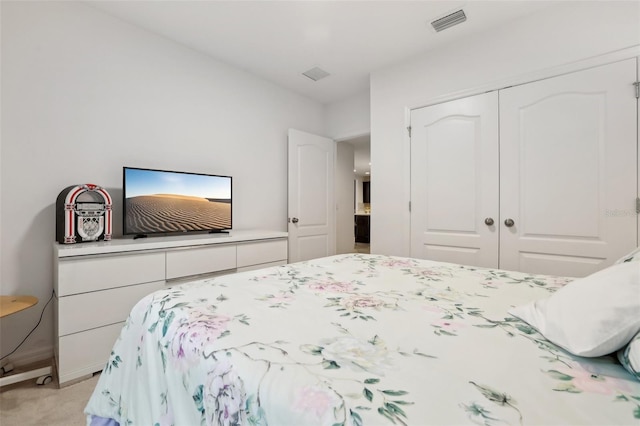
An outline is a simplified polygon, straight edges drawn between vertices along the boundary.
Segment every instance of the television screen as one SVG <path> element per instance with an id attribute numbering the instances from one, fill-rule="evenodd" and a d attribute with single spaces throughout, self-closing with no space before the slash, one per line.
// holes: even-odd
<path id="1" fill-rule="evenodd" d="M 123 235 L 137 234 L 141 235 L 162 233 L 218 231 L 232 228 L 232 177 L 226 176 L 124 167 L 123 172 Z"/>

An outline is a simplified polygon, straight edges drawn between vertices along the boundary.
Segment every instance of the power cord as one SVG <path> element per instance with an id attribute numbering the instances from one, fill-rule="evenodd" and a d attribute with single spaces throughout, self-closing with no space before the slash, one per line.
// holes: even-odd
<path id="1" fill-rule="evenodd" d="M 44 306 L 40 315 L 40 317 L 37 323 L 33 328 L 16 348 L 8 354 L 0 358 L 0 361 L 3 360 L 11 355 L 16 352 L 29 337 L 37 328 L 40 324 L 43 317 L 43 315 L 47 307 L 52 300 L 56 292 L 52 290 L 52 292 L 51 296 Z"/>

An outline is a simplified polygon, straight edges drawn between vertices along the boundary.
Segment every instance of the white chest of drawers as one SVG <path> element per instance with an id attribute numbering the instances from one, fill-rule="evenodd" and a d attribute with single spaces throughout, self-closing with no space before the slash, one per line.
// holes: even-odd
<path id="1" fill-rule="evenodd" d="M 101 371 L 108 359 L 111 349 L 129 312 L 136 302 L 146 295 L 167 285 L 186 280 L 197 275 L 220 275 L 287 263 L 287 233 L 266 231 L 233 231 L 229 234 L 215 235 L 196 235 L 185 237 L 160 237 L 141 240 L 124 239 L 105 242 L 68 245 L 54 244 L 54 283 L 55 357 L 60 386 L 68 385 L 97 371 Z"/>

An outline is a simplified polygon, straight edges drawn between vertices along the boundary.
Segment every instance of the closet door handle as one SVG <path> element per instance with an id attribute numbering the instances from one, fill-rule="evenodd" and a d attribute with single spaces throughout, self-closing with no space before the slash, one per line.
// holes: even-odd
<path id="1" fill-rule="evenodd" d="M 504 223 L 506 227 L 513 227 L 515 223 L 512 218 L 507 218 Z"/>
<path id="2" fill-rule="evenodd" d="M 292 221 L 294 224 L 299 222 L 299 219 L 295 217 L 292 219 Z"/>
<path id="3" fill-rule="evenodd" d="M 494 220 L 491 218 L 489 217 L 485 219 L 484 222 L 487 226 L 492 226 L 494 224 Z"/>

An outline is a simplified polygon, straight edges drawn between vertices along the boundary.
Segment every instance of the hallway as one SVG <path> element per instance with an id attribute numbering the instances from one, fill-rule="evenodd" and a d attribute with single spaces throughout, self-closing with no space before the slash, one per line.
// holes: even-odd
<path id="1" fill-rule="evenodd" d="M 362 243 L 356 242 L 354 248 L 354 252 L 357 253 L 365 253 L 369 254 L 370 252 L 370 244 L 366 243 Z"/>

